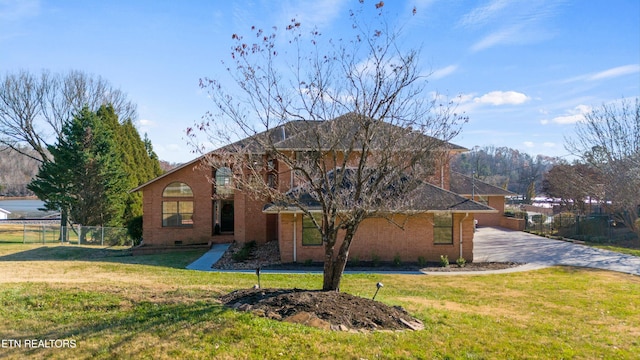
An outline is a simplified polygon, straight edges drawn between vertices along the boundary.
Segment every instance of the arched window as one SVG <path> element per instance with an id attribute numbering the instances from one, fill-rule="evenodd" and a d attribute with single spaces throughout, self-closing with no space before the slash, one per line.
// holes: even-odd
<path id="1" fill-rule="evenodd" d="M 233 183 L 232 179 L 233 177 L 232 170 L 228 167 L 221 167 L 216 170 L 215 176 L 216 194 L 221 195 L 232 195 L 234 192 L 233 187 Z"/>
<path id="2" fill-rule="evenodd" d="M 162 227 L 189 227 L 193 226 L 193 219 L 194 203 L 192 190 L 187 184 L 180 182 L 173 182 L 166 186 L 163 191 L 162 212 Z"/>

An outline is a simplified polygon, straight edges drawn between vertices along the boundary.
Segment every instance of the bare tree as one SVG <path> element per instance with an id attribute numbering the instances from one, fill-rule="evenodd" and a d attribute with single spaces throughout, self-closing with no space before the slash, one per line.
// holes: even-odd
<path id="1" fill-rule="evenodd" d="M 562 208 L 580 214 L 587 214 L 591 212 L 591 205 L 593 201 L 601 202 L 604 198 L 603 183 L 598 170 L 589 164 L 579 163 L 570 164 L 566 163 L 557 164 L 544 174 L 543 187 L 542 189 L 548 196 L 560 199 Z"/>
<path id="2" fill-rule="evenodd" d="M 80 71 L 71 71 L 65 74 L 52 74 L 46 70 L 37 75 L 23 70 L 14 74 L 8 73 L 0 81 L 0 142 L 21 154 L 39 161 L 50 161 L 50 155 L 46 149 L 60 134 L 63 125 L 67 122 L 86 105 L 95 112 L 102 104 L 112 104 L 121 120 L 136 119 L 136 105 L 127 99 L 126 94 L 110 85 L 105 79 L 87 74 Z M 35 153 L 23 151 L 26 147 L 35 151 Z"/>
<path id="3" fill-rule="evenodd" d="M 313 29 L 309 37 L 303 35 L 301 24 L 294 19 L 286 28 L 290 41 L 278 41 L 275 27 L 272 35 L 253 28 L 256 44 L 234 33 L 233 62 L 227 67 L 240 91 L 234 95 L 228 86 L 215 79 L 203 79 L 200 84 L 209 90 L 218 111 L 205 116 L 204 121 L 188 131 L 196 141 L 198 129 L 204 131 L 210 142 L 227 145 L 207 156 L 207 166 L 233 166 L 233 185 L 237 190 L 272 203 L 277 209 L 295 209 L 310 217 L 322 236 L 324 248 L 324 290 L 338 290 L 353 238 L 363 220 L 373 217 L 384 217 L 402 227 L 395 214 L 403 214 L 414 207 L 415 194 L 434 173 L 437 163 L 445 161 L 449 151 L 449 140 L 458 133 L 466 117 L 457 113 L 450 102 L 440 103 L 439 98 L 425 93 L 425 79 L 419 71 L 417 50 L 403 51 L 397 46 L 399 32 L 389 27 L 382 12 L 382 3 L 378 3 L 378 28 L 362 25 L 360 12 L 351 12 L 354 32 L 352 38 L 324 41 L 321 34 Z"/>
<path id="4" fill-rule="evenodd" d="M 586 115 L 584 121 L 577 124 L 575 137 L 567 139 L 567 149 L 587 163 L 599 170 L 604 181 L 606 200 L 610 202 L 614 215 L 630 228 L 640 232 L 636 225 L 640 203 L 640 100 L 636 98 L 634 104 L 624 98 L 619 104 L 605 104 Z"/>

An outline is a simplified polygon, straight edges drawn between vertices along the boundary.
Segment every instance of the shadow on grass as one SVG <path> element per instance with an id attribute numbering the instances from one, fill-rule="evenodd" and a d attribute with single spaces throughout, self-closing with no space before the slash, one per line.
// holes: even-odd
<path id="1" fill-rule="evenodd" d="M 222 327 L 226 325 L 222 315 L 231 310 L 216 302 L 203 301 L 194 303 L 161 303 L 143 302 L 136 304 L 132 309 L 115 309 L 107 313 L 102 312 L 96 315 L 95 321 L 91 321 L 87 324 L 68 325 L 42 334 L 34 334 L 36 338 L 49 339 L 76 339 L 78 348 L 85 348 L 84 352 L 97 356 L 102 357 L 120 353 L 126 353 L 127 357 L 139 355 L 144 352 L 149 352 L 147 346 L 133 346 L 141 335 L 147 335 L 160 340 L 183 330 L 196 331 L 191 329 L 211 328 L 212 323 Z M 49 350 L 43 349 L 34 349 L 27 352 L 26 355 L 46 354 Z M 90 350 L 86 348 L 95 348 Z"/>
<path id="2" fill-rule="evenodd" d="M 158 254 L 142 255 L 132 256 L 131 249 L 92 248 L 83 246 L 65 245 L 58 245 L 56 246 L 43 246 L 27 250 L 14 252 L 10 254 L 0 256 L 0 261 L 89 261 L 160 266 L 183 269 L 207 251 L 203 249 L 179 251 Z"/>

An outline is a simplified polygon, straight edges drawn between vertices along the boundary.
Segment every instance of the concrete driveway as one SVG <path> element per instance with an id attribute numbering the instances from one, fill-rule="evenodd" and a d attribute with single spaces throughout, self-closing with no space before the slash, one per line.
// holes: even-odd
<path id="1" fill-rule="evenodd" d="M 637 275 L 640 275 L 640 257 L 636 257 L 563 241 L 550 239 L 522 232 L 499 228 L 481 227 L 474 235 L 474 262 L 512 262 L 527 263 L 529 268 L 559 265 L 575 266 L 595 268 L 615 271 Z"/>

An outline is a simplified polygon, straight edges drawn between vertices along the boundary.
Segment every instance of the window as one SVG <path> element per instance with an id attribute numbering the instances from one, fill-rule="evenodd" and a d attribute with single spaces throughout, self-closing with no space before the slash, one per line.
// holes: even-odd
<path id="1" fill-rule="evenodd" d="M 191 189 L 187 184 L 180 182 L 173 182 L 166 187 L 163 192 L 163 197 L 194 197 Z"/>
<path id="2" fill-rule="evenodd" d="M 322 245 L 322 237 L 320 232 L 314 224 L 312 219 L 308 216 L 304 214 L 302 221 L 302 246 L 317 246 Z M 321 223 L 321 216 L 322 215 L 318 214 L 313 216 L 317 222 Z"/>
<path id="3" fill-rule="evenodd" d="M 191 227 L 193 224 L 193 212 L 194 208 L 193 193 L 191 189 L 187 184 L 180 182 L 173 182 L 166 187 L 163 192 L 162 211 L 162 227 Z"/>
<path id="4" fill-rule="evenodd" d="M 453 215 L 450 213 L 434 213 L 434 227 L 433 232 L 434 240 L 434 244 L 453 244 Z"/>
<path id="5" fill-rule="evenodd" d="M 277 187 L 277 175 L 274 173 L 271 173 L 267 174 L 267 185 L 271 188 L 276 189 Z"/>
<path id="6" fill-rule="evenodd" d="M 231 169 L 227 167 L 222 167 L 216 170 L 215 177 L 215 181 L 216 189 L 215 187 L 216 194 L 221 195 L 231 195 L 234 193 L 233 186 L 232 178 L 233 174 Z"/>

